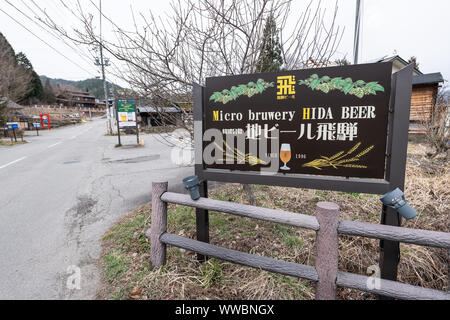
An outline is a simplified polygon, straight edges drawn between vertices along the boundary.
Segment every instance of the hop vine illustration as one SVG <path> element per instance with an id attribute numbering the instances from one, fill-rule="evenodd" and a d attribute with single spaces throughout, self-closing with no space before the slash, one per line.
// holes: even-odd
<path id="1" fill-rule="evenodd" d="M 245 85 L 243 84 L 236 86 L 231 87 L 231 89 L 226 89 L 220 92 L 214 92 L 209 99 L 210 101 L 219 102 L 226 104 L 231 101 L 233 101 L 244 95 L 250 98 L 256 94 L 260 94 L 268 88 L 270 87 L 274 87 L 274 82 L 269 83 L 264 81 L 263 79 L 258 79 L 256 83 L 254 82 L 250 82 Z"/>
<path id="2" fill-rule="evenodd" d="M 368 168 L 364 165 L 354 164 L 362 159 L 359 159 L 364 156 L 370 152 L 374 147 L 373 145 L 365 149 L 359 153 L 355 157 L 353 154 L 361 147 L 361 141 L 352 148 L 348 152 L 342 151 L 330 157 L 321 156 L 321 158 L 312 161 L 303 165 L 303 167 L 309 167 L 314 168 L 318 170 L 322 170 L 322 168 L 331 167 L 338 169 L 339 167 L 352 168 Z"/>
<path id="3" fill-rule="evenodd" d="M 223 153 L 225 157 L 225 160 L 232 160 L 236 161 L 238 164 L 247 163 L 251 165 L 251 166 L 260 165 L 267 165 L 268 163 L 250 154 L 245 154 L 241 151 L 234 147 L 234 151 L 225 141 L 224 143 L 226 150 L 224 150 L 222 146 L 220 146 L 215 141 L 215 144 Z"/>
<path id="4" fill-rule="evenodd" d="M 362 80 L 358 80 L 354 82 L 351 78 L 346 78 L 344 79 L 340 77 L 332 78 L 328 76 L 324 76 L 320 78 L 317 74 L 313 74 L 308 79 L 299 81 L 299 85 L 305 85 L 313 90 L 318 90 L 324 93 L 328 93 L 331 91 L 336 90 L 340 91 L 346 95 L 348 94 L 353 95 L 359 98 L 369 95 L 375 95 L 379 92 L 383 92 L 385 91 L 384 87 L 377 82 L 376 81 L 367 83 Z"/>

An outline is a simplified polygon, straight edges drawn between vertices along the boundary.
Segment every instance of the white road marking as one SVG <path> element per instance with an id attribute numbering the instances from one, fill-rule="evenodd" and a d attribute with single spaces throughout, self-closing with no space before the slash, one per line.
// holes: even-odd
<path id="1" fill-rule="evenodd" d="M 86 129 L 80 132 L 74 136 L 70 138 L 69 139 L 69 140 L 73 140 L 80 136 L 81 135 L 87 132 L 91 129 L 93 128 L 89 128 L 87 129 Z"/>
<path id="2" fill-rule="evenodd" d="M 63 142 L 60 142 L 56 143 L 52 145 L 51 145 L 48 147 L 46 148 L 48 149 L 52 148 L 62 143 Z"/>
<path id="3" fill-rule="evenodd" d="M 2 166 L 0 166 L 0 169 L 3 169 L 13 164 L 21 161 L 27 158 L 28 157 L 23 157 L 19 159 L 18 159 L 7 164 Z"/>

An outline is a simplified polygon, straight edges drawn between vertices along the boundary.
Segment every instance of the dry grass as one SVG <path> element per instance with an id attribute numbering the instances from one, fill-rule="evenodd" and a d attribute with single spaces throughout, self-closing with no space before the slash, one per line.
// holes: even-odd
<path id="1" fill-rule="evenodd" d="M 195 254 L 174 248 L 168 248 L 168 264 L 157 271 L 150 271 L 149 258 L 149 245 L 144 233 L 150 226 L 150 204 L 135 211 L 117 223 L 104 237 L 104 253 L 102 261 L 104 272 L 104 287 L 99 294 L 99 298 L 120 299 L 314 299 L 314 283 L 237 265 L 213 259 L 204 264 L 197 263 Z M 211 211 L 210 220 L 211 243 L 224 247 L 313 266 L 315 232 L 218 213 Z M 448 232 L 448 215 L 450 211 L 449 166 L 440 160 L 430 161 L 425 158 L 426 147 L 416 143 L 409 143 L 406 188 L 407 201 L 420 212 L 417 218 L 403 225 L 409 227 Z M 258 206 L 281 209 L 307 214 L 313 214 L 317 202 L 326 200 L 340 204 L 342 219 L 379 223 L 381 208 L 379 197 L 373 195 L 263 186 L 254 186 Z M 446 250 L 401 244 L 401 257 L 398 281 L 435 289 L 447 290 L 447 277 L 448 267 Z M 358 237 L 340 236 L 339 247 L 339 270 L 365 275 L 368 267 L 378 264 L 379 252 L 379 241 Z M 192 238 L 195 237 L 195 209 L 169 204 L 169 232 Z M 248 203 L 241 185 L 229 184 L 212 191 L 211 198 L 244 203 Z M 351 289 L 339 289 L 339 299 L 371 299 L 375 297 Z"/>
<path id="2" fill-rule="evenodd" d="M 26 141 L 21 141 L 19 138 L 17 142 L 16 141 L 12 141 L 8 139 L 9 140 L 4 139 L 0 139 L 0 146 L 13 146 L 25 144 L 28 142 Z"/>

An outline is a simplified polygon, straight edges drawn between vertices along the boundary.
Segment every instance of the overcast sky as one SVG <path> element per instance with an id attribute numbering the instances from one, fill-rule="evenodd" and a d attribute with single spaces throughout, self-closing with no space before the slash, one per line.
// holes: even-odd
<path id="1" fill-rule="evenodd" d="M 422 73 L 441 72 L 446 80 L 450 80 L 450 44 L 447 33 L 449 29 L 450 11 L 450 0 L 433 0 L 429 1 L 417 0 L 363 0 L 363 13 L 360 56 L 360 61 L 365 62 L 396 53 L 406 60 L 416 55 Z M 28 56 L 38 74 L 56 78 L 79 80 L 99 76 L 98 69 L 88 57 L 69 47 L 40 28 L 17 11 L 5 0 L 0 0 L 0 9 L 4 10 L 46 42 L 59 51 L 62 55 L 57 53 L 38 39 L 0 10 L 0 30 L 12 45 L 16 52 L 22 51 Z M 121 24 L 130 20 L 130 4 L 134 10 L 146 14 L 150 9 L 156 15 L 162 15 L 171 9 L 167 1 L 143 0 L 133 0 L 109 1 L 103 0 L 104 12 Z M 346 28 L 336 59 L 346 56 L 348 60 L 352 60 L 355 11 L 356 0 L 339 0 L 338 24 Z M 58 0 L 34 0 L 38 5 L 47 10 L 50 15 L 56 16 L 60 23 L 67 27 L 77 23 Z M 34 16 L 31 10 L 38 10 L 30 0 L 9 0 L 9 2 L 30 16 Z M 291 11 L 300 13 L 307 1 L 303 0 L 294 0 L 294 5 Z M 322 0 L 322 6 L 332 9 L 335 0 Z M 83 5 L 89 6 L 89 0 L 80 0 Z M 63 55 L 74 62 L 69 62 Z M 104 29 L 109 28 L 106 23 Z"/>

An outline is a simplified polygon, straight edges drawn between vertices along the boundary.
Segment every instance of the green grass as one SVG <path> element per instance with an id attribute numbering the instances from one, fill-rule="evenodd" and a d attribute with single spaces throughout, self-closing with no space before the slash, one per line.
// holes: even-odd
<path id="1" fill-rule="evenodd" d="M 169 208 L 168 213 L 168 225 L 175 225 L 179 227 L 179 229 L 188 229 L 192 228 L 193 225 L 195 225 L 195 209 L 190 207 L 177 206 L 174 208 Z"/>
<path id="2" fill-rule="evenodd" d="M 273 273 L 269 273 L 268 278 L 272 280 L 277 284 L 280 286 L 284 287 L 284 289 L 288 292 L 294 292 L 299 296 L 305 298 L 305 292 L 311 291 L 311 286 L 309 282 L 301 280 L 297 278 L 282 275 Z"/>
<path id="3" fill-rule="evenodd" d="M 297 249 L 302 249 L 304 244 L 303 243 L 300 239 L 298 235 L 296 235 L 294 229 L 291 227 L 283 225 L 278 224 L 274 224 L 273 227 L 273 231 L 280 234 L 282 236 L 282 240 L 285 245 L 290 249 L 299 248 Z"/>
<path id="4" fill-rule="evenodd" d="M 205 263 L 201 265 L 200 264 L 200 269 L 201 273 L 199 279 L 200 282 L 203 288 L 204 286 L 205 288 L 210 287 L 214 284 L 220 282 L 223 276 L 223 268 L 226 263 L 220 262 L 219 260 L 212 258 Z"/>
<path id="5" fill-rule="evenodd" d="M 121 276 L 123 274 L 128 270 L 130 262 L 125 256 L 116 251 L 113 251 L 106 255 L 104 260 L 105 264 L 105 279 L 110 282 Z"/>
<path id="6" fill-rule="evenodd" d="M 120 224 L 115 225 L 110 232 L 106 233 L 103 237 L 103 241 L 112 241 L 118 244 L 122 245 L 124 250 L 128 249 L 131 244 L 134 246 L 136 245 L 136 240 L 137 239 L 133 238 L 135 232 L 143 227 L 149 217 L 144 215 L 140 215 L 135 217 L 135 219 L 129 219 Z M 139 244 L 144 246 L 143 250 L 147 249 L 146 246 L 145 234 L 138 234 L 137 240 Z"/>
<path id="7" fill-rule="evenodd" d="M 359 193 L 351 192 L 343 192 L 344 196 L 345 194 L 350 195 L 354 198 L 359 200 L 363 200 L 364 198 L 363 194 Z"/>
<path id="8" fill-rule="evenodd" d="M 219 213 L 215 212 L 211 212 L 210 217 L 210 224 L 213 228 L 217 228 L 222 233 L 228 233 L 232 230 L 229 229 L 232 228 L 232 224 L 230 224 L 230 220 L 231 216 L 229 215 L 227 216 L 224 214 Z"/>
<path id="9" fill-rule="evenodd" d="M 273 224 L 272 228 L 273 230 L 274 231 L 284 236 L 286 235 L 290 235 L 294 232 L 292 228 L 292 227 L 287 226 L 280 224 Z"/>
<path id="10" fill-rule="evenodd" d="M 130 293 L 128 289 L 122 288 L 113 292 L 111 296 L 110 295 L 110 300 L 124 300 L 128 298 Z"/>
<path id="11" fill-rule="evenodd" d="M 303 248 L 303 243 L 298 236 L 284 235 L 283 237 L 283 241 L 288 247 L 288 248 L 292 249 L 296 248 L 301 249 Z"/>
<path id="12" fill-rule="evenodd" d="M 316 197 L 312 200 L 312 204 L 317 204 L 319 202 L 327 201 L 327 192 L 323 191 L 315 191 L 315 193 Z"/>

